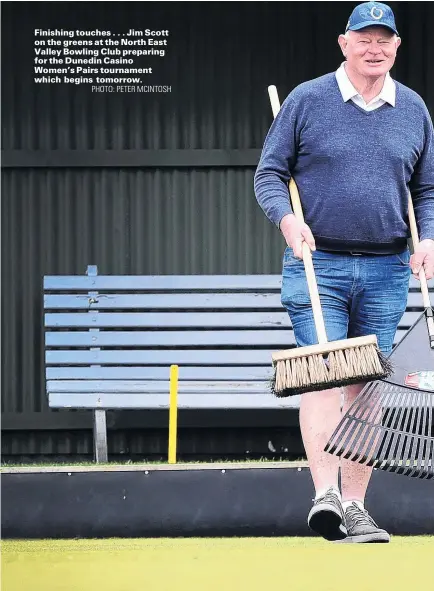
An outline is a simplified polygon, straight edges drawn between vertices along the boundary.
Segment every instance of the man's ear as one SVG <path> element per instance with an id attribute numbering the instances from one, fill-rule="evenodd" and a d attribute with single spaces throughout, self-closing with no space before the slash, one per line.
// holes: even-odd
<path id="1" fill-rule="evenodd" d="M 348 41 L 344 35 L 342 33 L 338 38 L 338 43 L 341 49 L 344 56 L 346 57 L 346 49 L 348 42 Z"/>
<path id="2" fill-rule="evenodd" d="M 401 44 L 402 41 L 400 37 L 397 37 L 396 42 L 396 50 L 398 49 Z"/>

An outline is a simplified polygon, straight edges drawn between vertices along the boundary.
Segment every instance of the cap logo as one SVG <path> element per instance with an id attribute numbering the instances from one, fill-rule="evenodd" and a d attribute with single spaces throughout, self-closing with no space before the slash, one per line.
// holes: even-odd
<path id="1" fill-rule="evenodd" d="M 378 20 L 382 18 L 383 14 L 383 10 L 378 7 L 375 6 L 371 9 L 370 14 L 375 20 Z"/>

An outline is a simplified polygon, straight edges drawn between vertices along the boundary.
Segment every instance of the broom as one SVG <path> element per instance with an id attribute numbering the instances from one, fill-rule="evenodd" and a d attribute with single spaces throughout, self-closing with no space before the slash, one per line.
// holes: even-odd
<path id="1" fill-rule="evenodd" d="M 367 336 L 328 342 L 310 249 L 305 241 L 302 245 L 303 258 L 317 336 L 318 344 L 304 347 L 280 351 L 272 354 L 274 373 L 270 385 L 272 393 L 279 398 L 382 378 L 390 375 L 392 369 L 390 364 L 379 350 L 376 335 Z M 295 181 L 291 178 L 289 188 L 294 215 L 303 223 L 304 219 L 299 196 Z M 280 107 L 276 86 L 269 86 L 268 90 L 274 117 L 278 114 Z"/>
<path id="2" fill-rule="evenodd" d="M 425 310 L 390 355 L 394 368 L 393 374 L 388 380 L 368 384 L 359 395 L 345 414 L 325 447 L 325 451 L 338 456 L 384 470 L 413 477 L 430 479 L 434 477 L 434 321 L 424 269 L 422 267 L 419 276 Z M 418 235 L 411 195 L 409 195 L 409 221 L 414 248 L 418 243 Z"/>

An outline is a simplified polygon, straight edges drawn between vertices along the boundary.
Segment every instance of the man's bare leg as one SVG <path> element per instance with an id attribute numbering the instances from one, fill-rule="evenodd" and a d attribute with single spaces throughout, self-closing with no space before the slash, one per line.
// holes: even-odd
<path id="1" fill-rule="evenodd" d="M 303 394 L 301 398 L 300 415 L 300 423 L 303 440 L 316 493 L 314 502 L 308 516 L 308 524 L 311 529 L 326 539 L 332 541 L 341 540 L 347 538 L 347 530 L 344 521 L 344 516 L 338 484 L 339 464 L 339 458 L 323 451 L 326 445 L 340 419 L 341 395 L 341 390 L 336 388 L 328 390 Z"/>
<path id="2" fill-rule="evenodd" d="M 373 468 L 348 460 L 341 459 L 342 506 L 345 512 L 345 524 L 348 536 L 341 542 L 362 543 L 387 543 L 391 540 L 388 532 L 378 526 L 365 510 L 364 503 L 366 491 L 371 477 Z M 344 399 L 343 412 L 345 412 L 366 384 L 361 384 L 347 387 Z M 378 411 L 373 421 L 381 421 L 381 407 L 380 402 L 370 398 L 371 410 Z"/>
<path id="3" fill-rule="evenodd" d="M 342 502 L 356 500 L 364 503 L 365 494 L 371 477 L 373 468 L 350 460 L 341 459 L 341 474 Z M 365 384 L 358 384 L 345 387 L 343 413 L 345 413 L 365 386 Z"/>
<path id="4" fill-rule="evenodd" d="M 339 458 L 324 451 L 326 444 L 340 420 L 341 392 L 339 388 L 302 394 L 300 408 L 300 427 L 304 445 L 316 493 L 320 494 L 332 486 L 338 490 Z"/>

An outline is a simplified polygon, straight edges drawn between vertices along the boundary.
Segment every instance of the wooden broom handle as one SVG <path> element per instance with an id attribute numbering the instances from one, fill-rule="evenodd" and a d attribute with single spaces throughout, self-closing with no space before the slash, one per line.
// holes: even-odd
<path id="1" fill-rule="evenodd" d="M 311 302 L 316 330 L 317 334 L 318 344 L 324 344 L 328 342 L 325 326 L 318 290 L 313 264 L 311 250 L 307 243 L 303 241 L 302 248 L 303 260 Z M 304 217 L 298 190 L 295 181 L 291 178 L 289 184 L 289 190 L 291 198 L 292 207 L 295 215 L 298 220 L 304 223 Z M 273 85 L 268 87 L 269 95 L 274 118 L 276 117 L 280 109 L 280 104 L 276 87 Z"/>
<path id="2" fill-rule="evenodd" d="M 413 243 L 413 249 L 415 250 L 417 245 L 419 244 L 419 239 L 416 220 L 414 210 L 412 199 L 410 192 L 409 193 L 408 212 L 411 235 Z M 419 275 L 421 289 L 423 300 L 423 304 L 425 308 L 431 308 L 428 286 L 425 273 L 423 266 L 420 270 Z M 430 334 L 434 336 L 434 322 L 432 318 L 428 318 L 428 323 Z"/>

